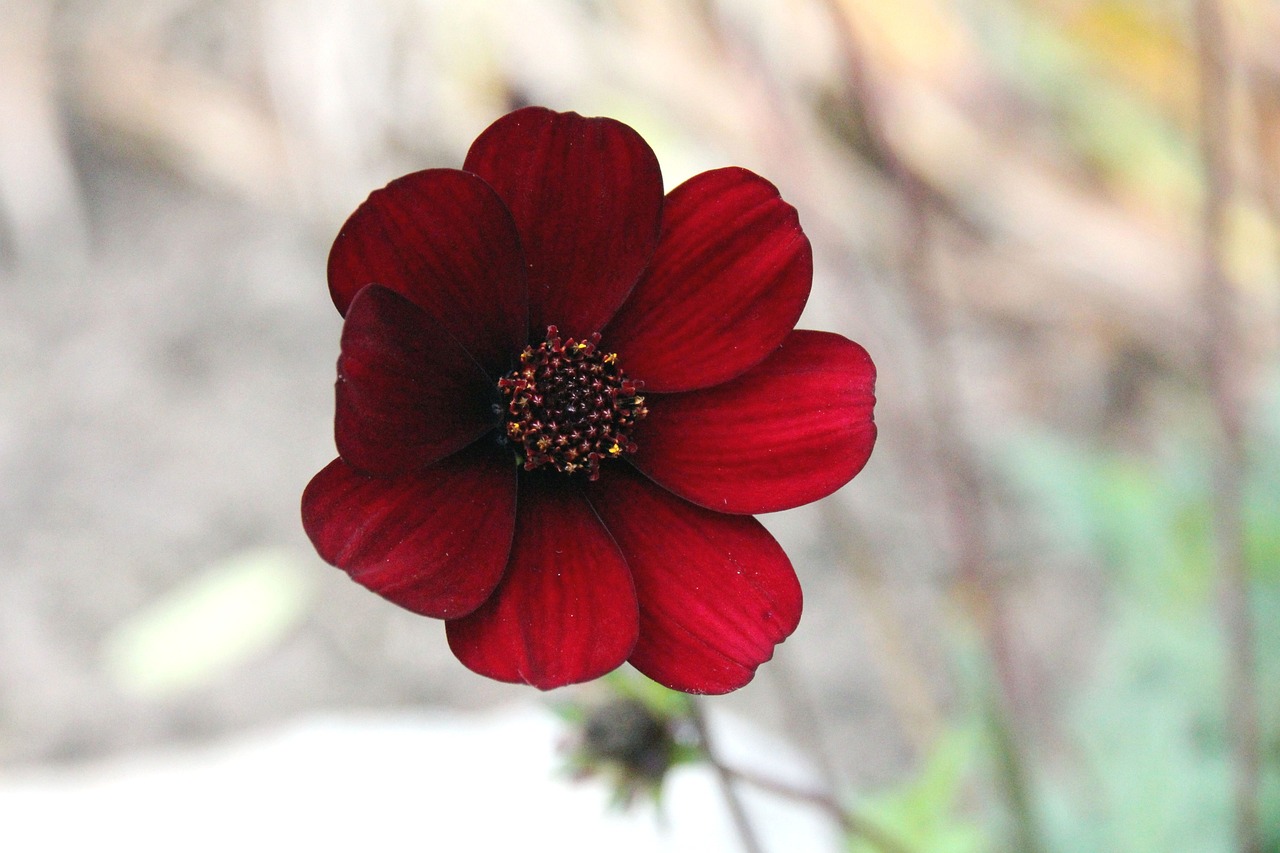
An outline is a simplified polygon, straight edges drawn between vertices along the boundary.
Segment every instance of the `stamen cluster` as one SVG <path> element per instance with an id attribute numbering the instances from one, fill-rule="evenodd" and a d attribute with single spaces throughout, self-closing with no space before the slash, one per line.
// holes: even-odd
<path id="1" fill-rule="evenodd" d="M 548 466 L 566 474 L 585 472 L 589 480 L 598 480 L 600 461 L 637 450 L 629 435 L 631 428 L 649 413 L 639 392 L 644 383 L 627 378 L 617 364 L 616 353 L 601 353 L 598 347 L 600 336 L 597 332 L 584 341 L 562 340 L 556 326 L 548 326 L 546 340 L 537 346 L 527 346 L 520 355 L 520 365 L 497 383 L 504 401 L 505 431 L 526 471 Z"/>

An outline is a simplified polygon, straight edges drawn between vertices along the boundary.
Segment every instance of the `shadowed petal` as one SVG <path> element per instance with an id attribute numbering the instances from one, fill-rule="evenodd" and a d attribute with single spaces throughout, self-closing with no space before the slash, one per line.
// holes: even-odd
<path id="1" fill-rule="evenodd" d="M 639 450 L 628 459 L 656 482 L 688 500 L 720 512 L 752 514 L 792 508 L 824 497 L 849 481 L 865 465 L 876 439 L 873 417 L 875 369 L 864 348 L 838 335 L 822 332 L 796 331 L 764 362 L 726 385 L 677 395 L 655 395 L 649 399 L 649 415 L 632 433 Z"/>
<path id="2" fill-rule="evenodd" d="M 349 307 L 343 329 L 338 369 L 335 435 L 339 456 L 364 473 L 387 475 L 405 473 L 438 460 L 464 447 L 493 427 L 497 421 L 490 404 L 491 382 L 470 355 L 421 309 L 400 294 L 378 285 L 370 285 L 360 292 Z"/>
<path id="3" fill-rule="evenodd" d="M 543 690 L 590 680 L 611 671 L 626 660 L 637 640 L 637 607 L 630 574 L 620 551 L 578 489 L 535 474 L 521 477 L 516 536 L 506 574 L 492 597 L 475 614 L 446 623 L 449 644 L 460 661 L 476 672 L 501 681 L 528 683 Z"/>
<path id="4" fill-rule="evenodd" d="M 477 445 L 425 469 L 393 479 L 364 476 L 338 458 L 315 476 L 306 489 L 302 501 L 303 526 L 322 558 L 348 572 L 354 580 L 406 609 L 429 617 L 450 618 L 466 615 L 481 605 L 497 586 L 507 562 L 515 524 L 516 472 L 508 455 Z"/>
<path id="5" fill-rule="evenodd" d="M 495 378 L 510 368 L 509 360 L 527 341 L 527 297 L 523 259 L 513 219 L 493 189 L 474 175 L 460 170 L 435 169 L 409 174 L 372 193 L 343 226 L 331 249 L 328 265 L 330 291 L 336 306 L 345 316 L 355 295 L 369 283 L 381 284 L 411 299 L 450 332 Z"/>
<path id="6" fill-rule="evenodd" d="M 683 391 L 715 385 L 731 379 L 764 359 L 793 329 L 807 300 L 812 280 L 812 252 L 794 209 L 781 199 L 774 185 L 744 168 L 726 168 L 697 175 L 670 192 L 664 204 L 662 234 L 648 270 L 604 334 L 604 346 L 617 352 L 628 373 L 644 380 L 647 391 Z"/>
<path id="7" fill-rule="evenodd" d="M 737 689 L 751 680 L 758 665 L 772 657 L 774 647 L 793 632 L 800 618 L 802 603 L 800 586 L 788 558 L 770 534 L 754 518 L 719 514 L 691 505 L 656 486 L 621 464 L 588 491 L 592 502 L 630 564 L 640 610 L 640 636 L 629 662 L 657 682 L 684 692 L 718 694 Z"/>
<path id="8" fill-rule="evenodd" d="M 618 121 L 532 107 L 508 114 L 486 129 L 472 145 L 463 167 L 485 179 L 502 198 L 515 218 L 528 267 L 530 333 L 535 339 L 553 323 L 567 336 L 584 337 L 602 328 L 625 299 L 653 253 L 660 226 L 663 190 L 659 164 L 651 149 L 635 131 Z"/>

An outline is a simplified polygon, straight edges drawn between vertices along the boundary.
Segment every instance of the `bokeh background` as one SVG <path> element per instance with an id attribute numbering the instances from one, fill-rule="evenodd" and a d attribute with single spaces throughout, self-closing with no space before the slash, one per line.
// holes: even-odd
<path id="1" fill-rule="evenodd" d="M 410 170 L 460 164 L 470 141 L 499 114 L 530 102 L 631 123 L 656 149 L 669 188 L 701 170 L 736 163 L 766 175 L 798 209 L 816 251 L 817 277 L 802 327 L 834 329 L 866 345 L 879 366 L 879 444 L 865 472 L 826 502 L 763 519 L 788 549 L 807 592 L 803 623 L 748 688 L 712 703 L 790 740 L 850 805 L 919 851 L 1280 851 L 1280 296 L 1280 6 L 1266 0 L 1199 3 L 1152 0 L 375 0 L 3 0 L 0 24 L 0 773 L 209 742 L 311 713 L 435 707 L 475 710 L 530 698 L 531 691 L 481 680 L 451 658 L 440 625 L 387 606 L 317 559 L 299 528 L 297 500 L 309 477 L 332 458 L 332 386 L 340 323 L 325 291 L 324 260 L 338 225 L 371 190 Z M 553 699 L 591 701 L 598 688 L 559 691 Z"/>

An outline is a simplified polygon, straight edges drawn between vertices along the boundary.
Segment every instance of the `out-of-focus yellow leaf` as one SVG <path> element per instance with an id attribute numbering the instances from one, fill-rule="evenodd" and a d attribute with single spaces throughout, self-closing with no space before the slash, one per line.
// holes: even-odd
<path id="1" fill-rule="evenodd" d="M 1266 210 L 1249 200 L 1237 199 L 1236 203 L 1229 209 L 1227 257 L 1228 269 L 1232 277 L 1244 290 L 1256 293 L 1259 298 L 1267 299 L 1275 281 L 1277 244 L 1275 226 Z"/>
<path id="2" fill-rule="evenodd" d="M 1024 15 L 1010 17 L 1011 29 L 1002 42 L 1006 50 L 996 55 L 1004 74 L 1057 117 L 1060 138 L 1071 146 L 1109 187 L 1113 194 L 1126 198 L 1133 209 L 1146 209 L 1156 219 L 1168 217 L 1179 220 L 1193 212 L 1199 197 L 1199 164 L 1194 135 L 1189 129 L 1190 121 L 1180 121 L 1186 109 L 1194 111 L 1194 79 L 1188 88 L 1173 75 L 1166 84 L 1179 89 L 1178 98 L 1188 99 L 1178 109 L 1150 96 L 1125 76 L 1121 43 L 1140 55 L 1146 50 L 1156 59 L 1149 59 L 1153 77 L 1183 56 L 1183 49 L 1166 42 L 1176 35 L 1160 36 L 1157 23 L 1148 37 L 1140 23 L 1110 25 L 1096 22 L 1108 19 L 1108 13 L 1093 11 L 1111 0 L 1072 6 L 1071 13 L 1036 6 Z M 1115 21 L 1144 21 L 1128 12 L 1114 12 Z M 1194 65 L 1177 72 L 1183 75 L 1194 72 Z M 1153 49 L 1136 45 L 1162 45 Z"/>
<path id="3" fill-rule="evenodd" d="M 1099 0 L 1082 6 L 1066 23 L 1066 33 L 1092 56 L 1106 75 L 1182 122 L 1189 124 L 1194 120 L 1197 100 L 1196 56 L 1174 25 L 1171 14 L 1162 18 L 1155 15 L 1148 7 L 1125 0 Z"/>
<path id="4" fill-rule="evenodd" d="M 906 73 L 941 83 L 951 79 L 963 68 L 971 67 L 976 60 L 973 47 L 967 37 L 968 30 L 951 5 L 943 5 L 934 0 L 840 0 L 848 18 L 858 30 L 861 44 L 879 63 L 899 73 Z"/>
<path id="5" fill-rule="evenodd" d="M 171 695 L 210 682 L 265 650 L 297 625 L 303 615 L 310 590 L 306 574 L 289 553 L 278 549 L 240 553 L 212 566 L 122 622 L 104 639 L 103 661 L 109 675 L 124 691 L 151 698 Z"/>

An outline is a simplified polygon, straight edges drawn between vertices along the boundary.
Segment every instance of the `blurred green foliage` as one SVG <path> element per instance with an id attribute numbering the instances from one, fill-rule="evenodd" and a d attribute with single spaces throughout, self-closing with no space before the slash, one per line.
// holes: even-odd
<path id="1" fill-rule="evenodd" d="M 992 847 L 983 829 L 972 819 L 964 816 L 958 806 L 970 780 L 978 750 L 979 739 L 975 728 L 955 728 L 941 736 L 916 776 L 900 786 L 860 802 L 857 810 L 861 819 L 879 828 L 885 835 L 894 839 L 905 849 L 918 853 L 983 853 Z M 871 840 L 855 834 L 849 837 L 847 850 L 851 853 L 884 853 Z"/>
<path id="2" fill-rule="evenodd" d="M 1046 813 L 1059 851 L 1103 850 L 1121 853 L 1213 853 L 1231 848 L 1233 768 L 1227 729 L 1226 653 L 1218 608 L 1211 520 L 1211 461 L 1203 452 L 1208 443 L 1190 423 L 1168 425 L 1162 451 L 1146 455 L 1079 446 L 1057 437 L 1030 434 L 1011 446 L 1006 460 L 1013 478 L 1053 524 L 1047 534 L 1101 565 L 1101 575 L 1081 582 L 1104 598 L 1101 624 L 1081 628 L 1098 632 L 1086 682 L 1074 691 L 1063 722 L 1069 746 L 1064 757 L 1044 768 L 1040 779 Z M 1275 383 L 1256 420 L 1246 487 L 1245 519 L 1258 659 L 1256 675 L 1263 718 L 1266 776 L 1262 800 L 1264 826 L 1273 845 L 1280 844 L 1280 713 L 1280 537 L 1276 511 L 1280 504 L 1280 463 L 1272 451 L 1280 431 L 1279 383 Z"/>
<path id="3" fill-rule="evenodd" d="M 102 642 L 102 658 L 105 671 L 122 691 L 149 698 L 166 697 L 203 687 L 266 652 L 304 620 L 311 595 L 312 576 L 292 553 L 279 549 L 241 552 L 206 568 L 121 622 Z"/>

